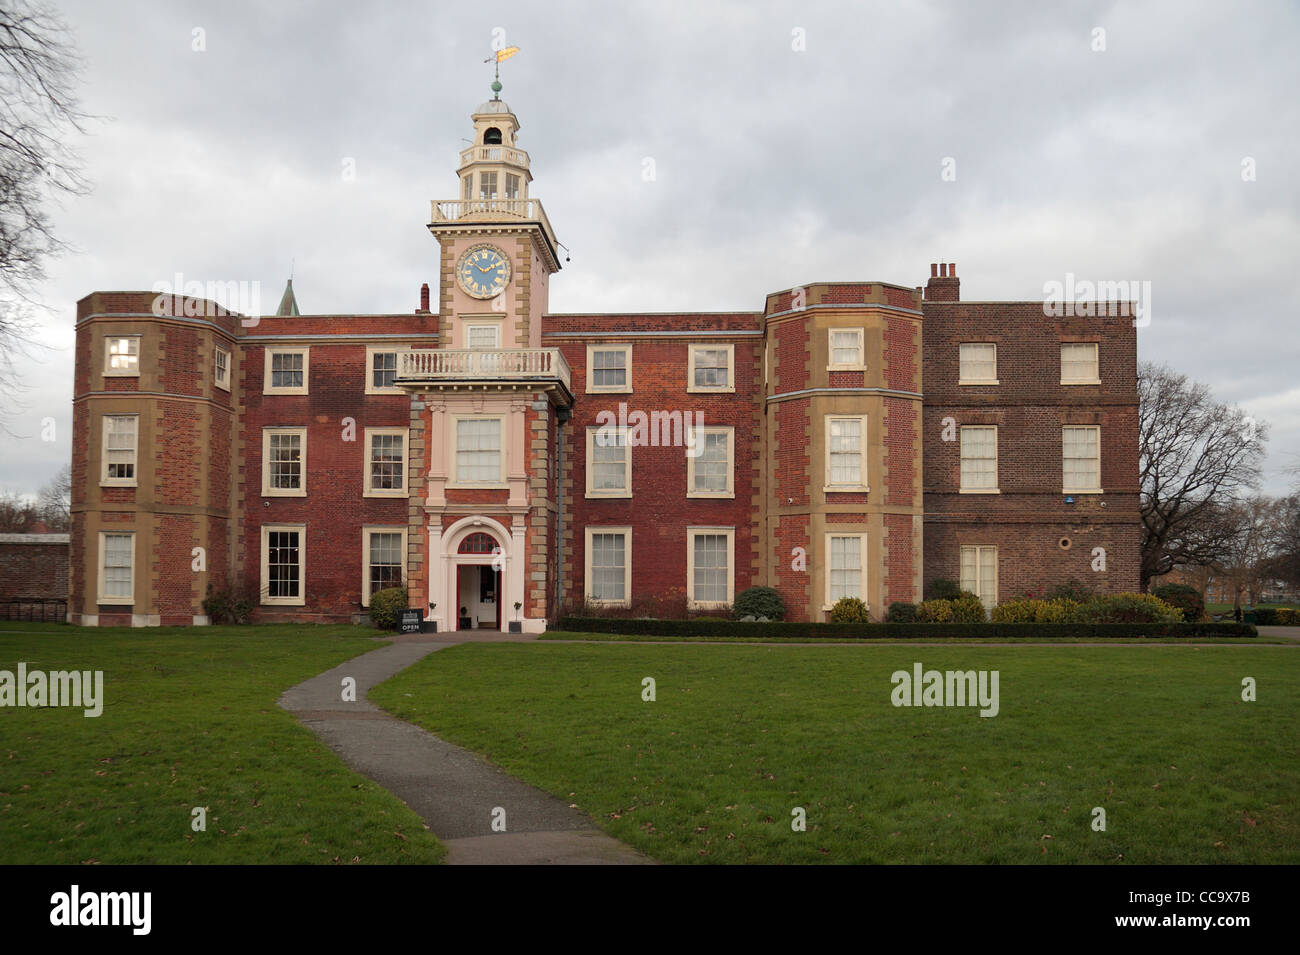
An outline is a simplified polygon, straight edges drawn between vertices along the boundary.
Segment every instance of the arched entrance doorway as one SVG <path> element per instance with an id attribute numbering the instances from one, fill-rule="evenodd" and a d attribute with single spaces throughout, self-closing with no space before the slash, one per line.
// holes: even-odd
<path id="1" fill-rule="evenodd" d="M 491 533 L 476 531 L 464 537 L 457 548 L 456 585 L 457 629 L 501 629 L 502 581 L 502 546 Z M 473 560 L 481 556 L 481 561 Z"/>

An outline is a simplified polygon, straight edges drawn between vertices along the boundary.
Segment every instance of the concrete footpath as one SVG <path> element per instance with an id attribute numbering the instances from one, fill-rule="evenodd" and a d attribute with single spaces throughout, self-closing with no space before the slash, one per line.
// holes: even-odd
<path id="1" fill-rule="evenodd" d="M 382 784 L 422 817 L 432 832 L 449 848 L 448 864 L 653 864 L 652 860 L 599 830 L 587 817 L 564 802 L 508 775 L 471 752 L 448 743 L 414 725 L 392 717 L 367 700 L 368 690 L 435 651 L 467 641 L 408 637 L 346 662 L 285 692 L 277 702 L 315 732 L 350 767 Z M 342 680 L 347 676 L 356 679 L 356 702 L 342 702 Z M 505 832 L 493 832 L 493 813 L 504 809 Z M 521 636 L 501 634 L 496 639 L 519 641 Z M 471 640 L 493 639 L 479 631 Z"/>

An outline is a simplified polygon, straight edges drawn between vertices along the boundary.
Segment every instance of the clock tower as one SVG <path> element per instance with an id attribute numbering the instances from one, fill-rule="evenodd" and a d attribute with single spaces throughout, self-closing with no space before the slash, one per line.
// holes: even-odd
<path id="1" fill-rule="evenodd" d="M 572 399 L 569 367 L 559 349 L 542 347 L 542 320 L 547 310 L 549 277 L 559 270 L 558 242 L 539 200 L 530 197 L 530 156 L 517 145 L 519 120 L 500 96 L 499 80 L 490 99 L 474 109 L 474 142 L 458 156 L 459 198 L 433 201 L 429 229 L 440 245 L 440 289 L 437 348 L 415 347 L 399 353 L 395 383 L 411 394 L 411 479 L 408 572 L 410 607 L 423 608 L 440 629 L 543 630 L 558 608 L 561 528 L 565 516 L 558 475 Z"/>

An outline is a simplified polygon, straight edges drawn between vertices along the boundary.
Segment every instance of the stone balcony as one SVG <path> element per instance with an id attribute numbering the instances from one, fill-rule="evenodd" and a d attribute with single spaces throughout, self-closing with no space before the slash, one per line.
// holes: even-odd
<path id="1" fill-rule="evenodd" d="M 540 225 L 553 249 L 556 244 L 555 234 L 539 199 L 526 198 L 493 198 L 489 199 L 477 199 L 433 200 L 430 227 L 477 223 L 503 223 L 512 224 L 534 222 Z M 506 148 L 502 147 L 474 147 L 479 148 Z"/>
<path id="2" fill-rule="evenodd" d="M 484 387 L 501 389 L 520 386 L 562 386 L 565 395 L 571 395 L 571 372 L 566 360 L 558 348 L 525 348 L 521 349 L 416 349 L 399 351 L 395 384 L 416 387 L 447 389 L 479 389 Z"/>
<path id="3" fill-rule="evenodd" d="M 462 169 L 469 164 L 479 162 L 488 162 L 495 163 L 502 162 L 527 169 L 529 165 L 529 154 L 523 150 L 499 144 L 487 144 L 472 146 L 460 152 L 460 164 Z"/>

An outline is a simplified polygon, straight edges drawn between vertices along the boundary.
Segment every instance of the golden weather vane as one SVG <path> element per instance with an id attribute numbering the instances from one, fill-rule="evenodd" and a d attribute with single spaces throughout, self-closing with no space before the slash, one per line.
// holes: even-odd
<path id="1" fill-rule="evenodd" d="M 499 80 L 499 63 L 513 56 L 519 52 L 519 48 L 515 46 L 509 46 L 495 52 L 494 55 L 483 61 L 486 63 L 495 63 L 495 69 L 494 80 L 491 86 L 494 94 L 493 99 L 498 100 L 502 85 Z"/>

